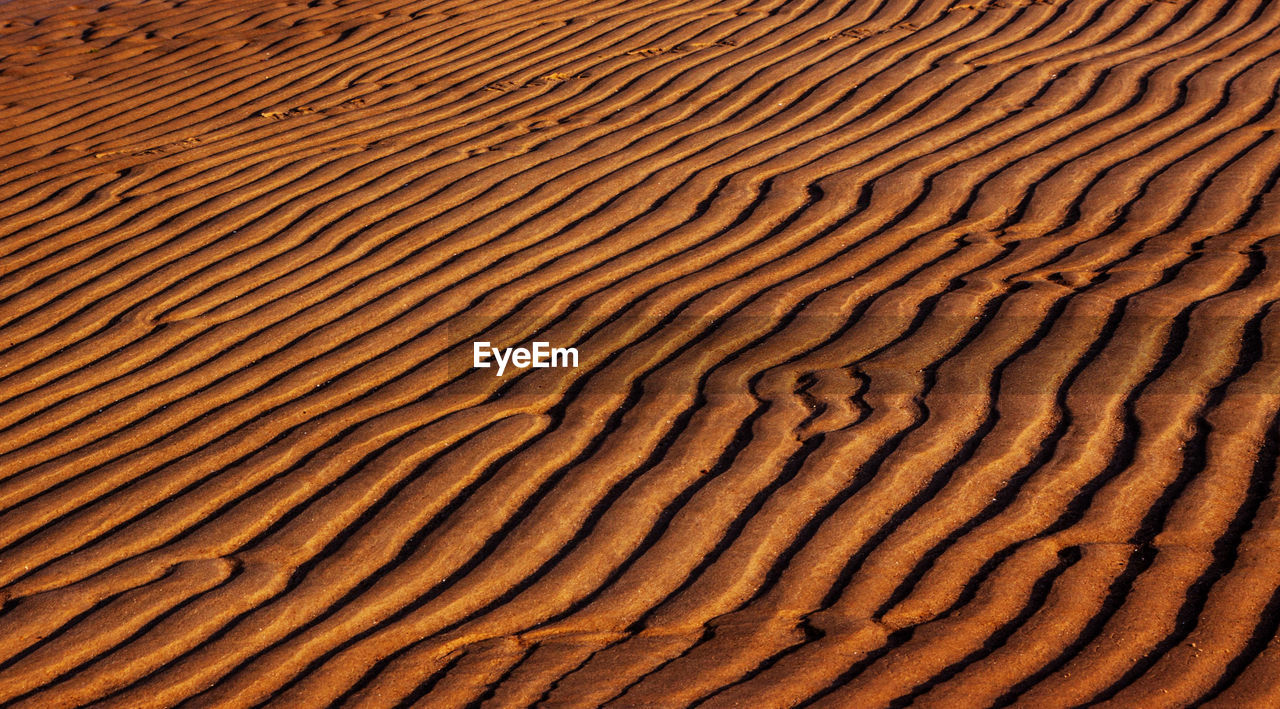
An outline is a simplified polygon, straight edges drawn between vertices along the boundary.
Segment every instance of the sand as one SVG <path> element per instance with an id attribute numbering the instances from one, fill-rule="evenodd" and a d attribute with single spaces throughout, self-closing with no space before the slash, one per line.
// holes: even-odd
<path id="1" fill-rule="evenodd" d="M 1280 307 L 1280 2 L 1269 0 L 162 0 L 23 0 L 0 4 L 0 705 L 19 707 L 621 706 L 858 707 L 1280 706 Z M 511 349 L 542 342 L 579 353 L 577 367 L 474 368 L 475 342 Z"/>

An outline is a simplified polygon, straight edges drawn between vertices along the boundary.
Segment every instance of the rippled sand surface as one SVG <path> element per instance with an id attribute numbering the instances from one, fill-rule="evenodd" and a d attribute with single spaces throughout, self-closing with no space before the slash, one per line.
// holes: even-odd
<path id="1" fill-rule="evenodd" d="M 1280 421 L 1280 2 L 1253 0 L 107 0 L 84 3 L 32 0 L 0 4 L 0 704 L 24 707 L 600 706 L 1063 707 L 1107 701 L 1118 707 L 1280 706 Z M 471 367 L 474 342 L 577 348 L 580 366 L 496 371 Z"/>

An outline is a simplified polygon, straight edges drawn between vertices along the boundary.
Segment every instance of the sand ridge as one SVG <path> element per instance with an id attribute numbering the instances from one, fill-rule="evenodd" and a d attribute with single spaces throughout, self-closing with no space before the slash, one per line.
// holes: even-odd
<path id="1" fill-rule="evenodd" d="M 1280 3 L 1261 0 L 311 0 L 108 0 L 92 3 L 0 3 L 0 704 L 16 706 L 782 706 L 1265 706 L 1280 702 L 1277 463 L 1280 407 L 1280 137 Z M 577 348 L 580 366 L 495 373 L 470 367 L 475 341 Z"/>

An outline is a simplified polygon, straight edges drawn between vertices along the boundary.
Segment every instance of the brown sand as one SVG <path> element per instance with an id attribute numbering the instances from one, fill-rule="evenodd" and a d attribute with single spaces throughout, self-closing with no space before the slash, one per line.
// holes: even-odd
<path id="1" fill-rule="evenodd" d="M 1280 443 L 1280 107 L 1280 2 L 1270 0 L 105 0 L 0 3 L 0 703 L 17 707 L 348 706 L 904 706 L 1280 706 L 1280 490 L 1273 486 Z M 578 347 L 578 369 L 472 370 L 474 340 Z"/>

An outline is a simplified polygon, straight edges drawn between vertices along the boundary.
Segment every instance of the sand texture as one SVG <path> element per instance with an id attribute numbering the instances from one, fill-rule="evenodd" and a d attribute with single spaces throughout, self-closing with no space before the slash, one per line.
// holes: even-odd
<path id="1" fill-rule="evenodd" d="M 13 0 L 0 4 L 0 705 L 16 707 L 709 707 L 1280 707 L 1280 190 L 1280 0 Z M 540 341 L 579 350 L 580 366 L 506 371 L 472 368 L 474 341 L 509 347 Z"/>

